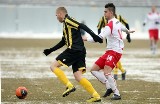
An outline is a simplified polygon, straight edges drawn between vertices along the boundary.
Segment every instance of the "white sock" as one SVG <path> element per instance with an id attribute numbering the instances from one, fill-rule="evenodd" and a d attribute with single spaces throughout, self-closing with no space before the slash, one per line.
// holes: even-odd
<path id="1" fill-rule="evenodd" d="M 155 54 L 156 53 L 157 45 L 155 43 L 151 46 L 153 47 L 152 54 Z"/>
<path id="2" fill-rule="evenodd" d="M 114 94 L 119 95 L 120 97 L 119 90 L 117 88 L 116 82 L 112 75 L 110 73 L 105 76 L 108 78 L 108 81 L 110 85 L 112 90 L 113 90 Z"/>
<path id="3" fill-rule="evenodd" d="M 101 83 L 105 84 L 106 88 L 106 89 L 110 89 L 111 88 L 109 83 L 107 79 L 104 74 L 104 72 L 98 71 L 91 71 L 92 75 L 94 75 Z"/>

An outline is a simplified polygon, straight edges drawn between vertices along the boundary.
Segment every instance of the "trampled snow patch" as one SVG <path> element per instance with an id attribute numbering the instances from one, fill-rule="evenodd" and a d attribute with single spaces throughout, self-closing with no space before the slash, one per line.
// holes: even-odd
<path id="1" fill-rule="evenodd" d="M 44 57 L 46 56 L 41 55 L 41 53 L 37 50 L 32 49 L 28 50 L 27 48 L 28 51 L 23 50 L 25 51 L 11 50 L 13 51 L 8 50 L 4 50 L 0 51 L 1 59 L 0 64 L 1 62 L 1 78 L 45 78 L 56 77 L 50 70 L 50 65 L 53 60 L 58 54 L 58 52 L 55 52 L 54 56 Z M 141 50 L 137 51 L 129 50 L 127 51 L 125 51 L 123 56 L 121 60 L 122 63 L 124 68 L 127 70 L 127 78 L 135 79 L 139 79 L 143 80 L 148 81 L 160 82 L 160 58 L 157 58 L 158 55 L 159 57 L 160 51 L 157 56 L 156 54 L 153 58 L 152 56 L 147 50 L 146 57 L 142 54 L 146 52 L 146 50 Z M 95 77 L 93 77 L 89 71 L 91 67 L 93 64 L 103 52 L 102 51 L 98 52 L 93 51 L 92 53 L 93 55 L 92 57 L 86 57 L 87 73 L 83 76 L 86 77 L 89 79 L 95 79 Z M 68 68 L 62 67 L 62 68 L 68 77 L 72 79 L 74 78 L 71 68 L 72 67 Z M 141 57 L 137 57 L 137 55 L 139 56 Z M 36 56 L 33 55 L 37 54 L 36 55 Z M 121 74 L 121 72 L 118 73 Z"/>

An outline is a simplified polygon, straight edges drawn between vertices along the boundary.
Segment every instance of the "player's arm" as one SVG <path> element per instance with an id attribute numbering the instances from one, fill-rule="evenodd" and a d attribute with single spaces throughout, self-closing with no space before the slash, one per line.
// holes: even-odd
<path id="1" fill-rule="evenodd" d="M 126 34 L 134 33 L 136 31 L 132 30 L 128 30 L 122 23 L 121 25 L 121 30 L 124 32 L 126 32 Z"/>
<path id="2" fill-rule="evenodd" d="M 80 28 L 84 30 L 91 35 L 94 41 L 96 42 L 103 43 L 103 40 L 98 36 L 89 28 L 85 25 L 81 23 L 79 24 L 79 28 Z"/>
<path id="3" fill-rule="evenodd" d="M 111 33 L 111 28 L 110 30 L 109 26 L 105 26 L 105 29 L 104 27 L 103 31 L 97 36 L 103 40 L 105 38 L 107 38 L 105 37 Z M 95 42 L 93 38 L 91 37 L 84 37 L 83 39 L 84 41 Z"/>
<path id="4" fill-rule="evenodd" d="M 47 56 L 48 55 L 54 51 L 55 51 L 60 48 L 64 46 L 65 45 L 65 41 L 63 36 L 62 39 L 58 44 L 51 48 L 47 49 L 45 49 L 43 53 Z"/>
<path id="5" fill-rule="evenodd" d="M 119 15 L 121 19 L 121 23 L 125 25 L 125 26 L 129 31 L 129 28 L 130 30 L 129 25 L 125 19 L 120 15 Z M 130 44 L 131 41 L 130 34 L 128 33 L 126 37 L 126 38 Z"/>
<path id="6" fill-rule="evenodd" d="M 101 32 L 101 30 L 105 25 L 104 21 L 105 23 L 104 19 L 104 15 L 99 21 L 97 26 L 98 32 L 99 35 Z"/>
<path id="7" fill-rule="evenodd" d="M 93 31 L 84 24 L 82 23 L 80 23 L 75 20 L 71 18 L 67 18 L 65 21 L 68 25 L 74 27 L 72 28 L 78 29 L 78 28 L 82 29 L 91 35 L 95 41 L 96 42 L 103 43 L 103 40 L 96 35 Z"/>
<path id="8" fill-rule="evenodd" d="M 160 24 L 160 14 L 158 12 L 158 18 L 155 22 L 156 25 Z"/>
<path id="9" fill-rule="evenodd" d="M 143 26 L 145 26 L 148 21 L 148 16 L 146 16 L 143 22 Z"/>

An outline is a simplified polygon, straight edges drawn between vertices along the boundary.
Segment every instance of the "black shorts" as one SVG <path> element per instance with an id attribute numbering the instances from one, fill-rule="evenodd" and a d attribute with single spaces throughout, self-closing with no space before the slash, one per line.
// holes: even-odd
<path id="1" fill-rule="evenodd" d="M 82 70 L 82 73 L 85 73 L 86 71 L 85 56 L 86 58 L 86 50 L 84 49 L 83 51 L 75 50 L 67 48 L 67 49 L 60 54 L 56 59 L 60 64 L 68 67 L 72 65 L 73 73 L 77 71 Z"/>

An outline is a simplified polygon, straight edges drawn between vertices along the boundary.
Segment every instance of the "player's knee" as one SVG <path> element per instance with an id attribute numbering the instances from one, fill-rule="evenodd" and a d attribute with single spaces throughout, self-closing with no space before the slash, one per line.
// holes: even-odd
<path id="1" fill-rule="evenodd" d="M 98 71 L 94 71 L 92 70 L 90 71 L 93 76 L 97 76 L 94 74 Z"/>
<path id="2" fill-rule="evenodd" d="M 108 80 L 108 76 L 112 75 L 110 74 L 112 73 L 106 73 L 105 76 Z"/>
<path id="3" fill-rule="evenodd" d="M 76 71 L 75 73 L 74 71 L 74 76 L 76 81 L 80 82 L 80 81 L 83 77 L 82 76 L 82 72 L 80 71 Z"/>
<path id="4" fill-rule="evenodd" d="M 54 69 L 61 66 L 57 61 L 55 61 L 51 64 L 50 68 L 53 73 Z"/>
<path id="5" fill-rule="evenodd" d="M 83 78 L 80 76 L 75 76 L 75 80 L 79 82 L 81 82 L 79 81 Z"/>
<path id="6" fill-rule="evenodd" d="M 101 83 L 105 84 L 106 83 L 106 79 L 103 77 L 97 77 L 101 75 L 100 73 L 102 72 L 96 71 L 90 71 L 92 75 L 96 77 Z"/>

